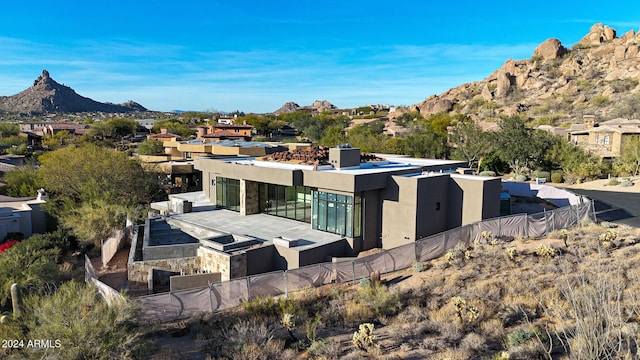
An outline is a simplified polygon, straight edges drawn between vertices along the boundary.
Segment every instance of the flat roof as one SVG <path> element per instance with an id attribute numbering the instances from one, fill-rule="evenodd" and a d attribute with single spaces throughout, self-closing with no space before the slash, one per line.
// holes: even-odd
<path id="1" fill-rule="evenodd" d="M 272 244 L 274 238 L 279 237 L 287 239 L 299 239 L 299 246 L 291 247 L 290 250 L 301 251 L 339 241 L 345 237 L 312 229 L 311 224 L 264 214 L 256 214 L 243 216 L 236 212 L 224 209 L 208 210 L 181 214 L 175 214 L 170 217 L 174 225 L 181 227 L 180 222 L 184 227 L 194 226 L 215 232 L 255 238 L 263 241 L 267 244 Z"/>
<path id="2" fill-rule="evenodd" d="M 358 175 L 362 174 L 388 172 L 406 169 L 413 169 L 417 170 L 434 166 L 440 167 L 450 165 L 452 170 L 468 163 L 464 161 L 431 159 L 424 159 L 399 156 L 395 157 L 389 157 L 381 161 L 362 162 L 359 166 L 348 167 L 337 169 L 330 165 L 321 165 L 317 167 L 317 171 L 341 173 Z M 241 165 L 288 170 L 314 170 L 313 165 L 290 162 L 269 161 L 257 160 L 255 156 L 254 157 L 238 158 L 216 159 L 218 160 Z"/>

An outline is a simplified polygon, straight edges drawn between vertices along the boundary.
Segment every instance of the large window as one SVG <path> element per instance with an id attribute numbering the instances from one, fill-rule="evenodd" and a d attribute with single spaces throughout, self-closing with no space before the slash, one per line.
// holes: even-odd
<path id="1" fill-rule="evenodd" d="M 292 219 L 309 223 L 311 220 L 311 188 L 302 186 L 287 186 L 272 184 L 261 183 L 259 186 L 260 212 L 281 217 Z"/>
<path id="2" fill-rule="evenodd" d="M 313 209 L 312 228 L 315 229 L 338 234 L 350 237 L 357 237 L 361 236 L 361 196 L 355 196 L 355 197 L 318 191 L 313 191 Z"/>
<path id="3" fill-rule="evenodd" d="M 221 177 L 216 177 L 216 206 L 238 212 L 240 211 L 240 181 L 236 179 L 227 178 Z"/>

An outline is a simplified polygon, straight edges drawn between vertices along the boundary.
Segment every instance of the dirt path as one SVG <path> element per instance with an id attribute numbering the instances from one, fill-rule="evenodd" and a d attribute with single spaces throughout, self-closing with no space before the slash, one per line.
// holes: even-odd
<path id="1" fill-rule="evenodd" d="M 118 291 L 120 291 L 127 286 L 128 281 L 127 278 L 127 265 L 130 246 L 126 246 L 116 253 L 116 254 L 107 265 L 106 268 L 102 266 L 101 258 L 97 258 L 91 259 L 93 265 L 100 276 L 99 280 L 103 282 Z"/>

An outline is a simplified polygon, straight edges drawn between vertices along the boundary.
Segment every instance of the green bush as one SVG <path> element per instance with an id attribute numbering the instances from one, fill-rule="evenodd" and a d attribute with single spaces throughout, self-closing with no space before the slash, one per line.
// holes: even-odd
<path id="1" fill-rule="evenodd" d="M 551 181 L 554 183 L 562 183 L 563 179 L 563 173 L 561 172 L 555 172 L 551 174 Z"/>
<path id="2" fill-rule="evenodd" d="M 412 270 L 415 272 L 421 272 L 427 269 L 424 263 L 420 261 L 418 261 L 412 265 Z"/>
<path id="3" fill-rule="evenodd" d="M 47 289 L 47 285 L 59 281 L 59 270 L 57 262 L 60 260 L 61 250 L 45 235 L 33 236 L 21 241 L 0 255 L 0 306 L 4 306 L 8 303 L 10 296 L 10 288 L 13 283 L 17 283 L 20 287 L 25 295 L 33 293 L 37 294 L 43 292 Z"/>
<path id="4" fill-rule="evenodd" d="M 620 181 L 615 178 L 611 178 L 610 180 L 609 178 L 608 185 L 612 186 L 616 186 L 620 184 Z"/>
<path id="5" fill-rule="evenodd" d="M 28 358 L 37 359 L 50 358 L 54 353 L 56 359 L 142 359 L 150 349 L 145 329 L 138 324 L 139 309 L 136 304 L 128 300 L 116 301 L 109 305 L 104 302 L 94 287 L 71 281 L 60 286 L 54 294 L 35 296 L 25 299 L 21 325 L 27 339 L 49 339 L 56 348 L 31 348 L 20 351 L 18 359 Z"/>
<path id="6" fill-rule="evenodd" d="M 622 187 L 629 187 L 634 185 L 632 181 L 628 180 L 625 180 L 620 183 L 621 188 Z"/>
<path id="7" fill-rule="evenodd" d="M 547 182 L 551 181 L 551 176 L 550 172 L 546 171 L 533 171 L 531 174 L 531 178 L 544 178 Z"/>
<path id="8" fill-rule="evenodd" d="M 360 279 L 359 283 L 359 287 L 362 288 L 366 288 L 371 286 L 371 280 L 369 277 L 365 277 L 365 278 Z"/>
<path id="9" fill-rule="evenodd" d="M 531 339 L 535 338 L 535 333 L 526 329 L 519 329 L 512 332 L 507 335 L 507 343 L 509 347 L 513 347 L 522 345 Z"/>
<path id="10" fill-rule="evenodd" d="M 523 182 L 527 181 L 527 176 L 522 174 L 520 174 L 515 176 L 515 181 L 518 182 Z"/>
<path id="11" fill-rule="evenodd" d="M 483 176 L 492 177 L 496 176 L 496 173 L 494 171 L 490 171 L 491 170 L 487 171 L 481 171 L 479 174 L 479 176 Z"/>

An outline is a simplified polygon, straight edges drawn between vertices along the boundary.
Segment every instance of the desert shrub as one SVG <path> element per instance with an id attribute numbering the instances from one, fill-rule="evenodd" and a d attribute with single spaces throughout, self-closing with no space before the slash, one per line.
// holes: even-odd
<path id="1" fill-rule="evenodd" d="M 550 246 L 545 244 L 540 244 L 536 249 L 536 253 L 539 257 L 548 258 L 553 258 L 556 254 L 556 252 L 554 248 Z"/>
<path id="2" fill-rule="evenodd" d="M 551 181 L 554 183 L 562 183 L 563 179 L 563 173 L 561 172 L 555 172 L 551 174 Z"/>
<path id="3" fill-rule="evenodd" d="M 611 101 L 608 96 L 604 95 L 597 95 L 593 97 L 592 97 L 590 101 L 589 101 L 593 106 L 600 107 L 604 107 L 610 104 L 612 102 Z"/>
<path id="4" fill-rule="evenodd" d="M 98 294 L 95 287 L 71 281 L 61 285 L 54 294 L 33 296 L 25 299 L 22 325 L 25 330 L 25 338 L 59 340 L 60 346 L 54 350 L 47 348 L 33 348 L 20 353 L 20 358 L 31 358 L 36 359 L 49 358 L 53 352 L 58 359 L 138 359 L 143 357 L 151 350 L 149 341 L 146 336 L 147 330 L 138 324 L 139 309 L 136 304 L 128 300 L 117 301 L 107 305 Z"/>
<path id="5" fill-rule="evenodd" d="M 370 287 L 372 283 L 370 278 L 369 277 L 365 277 L 361 279 L 360 280 L 358 286 L 361 288 L 365 288 Z"/>
<path id="6" fill-rule="evenodd" d="M 614 91 L 615 92 L 617 93 L 626 92 L 634 88 L 638 85 L 638 80 L 631 78 L 628 78 L 624 79 L 615 79 L 610 81 L 609 83 Z"/>
<path id="7" fill-rule="evenodd" d="M 551 181 L 551 174 L 547 171 L 534 171 L 531 173 L 531 177 L 534 178 L 543 178 L 547 180 L 545 181 Z"/>
<path id="8" fill-rule="evenodd" d="M 522 174 L 519 174 L 515 176 L 515 181 L 518 182 L 523 182 L 527 181 L 527 176 Z"/>
<path id="9" fill-rule="evenodd" d="M 487 342 L 485 337 L 476 333 L 472 332 L 463 337 L 460 343 L 460 347 L 463 352 L 468 353 L 480 353 L 487 349 Z"/>
<path id="10" fill-rule="evenodd" d="M 51 242 L 42 235 L 37 235 L 19 242 L 3 252 L 0 256 L 0 306 L 6 305 L 10 295 L 10 288 L 13 283 L 17 283 L 20 287 L 24 295 L 32 293 L 35 294 L 43 293 L 48 287 L 48 285 L 55 283 L 60 279 L 59 274 L 58 262 L 60 258 L 61 251 Z"/>
<path id="11" fill-rule="evenodd" d="M 528 329 L 519 329 L 511 332 L 507 335 L 507 345 L 510 347 L 514 347 L 519 346 L 524 344 L 530 340 L 536 337 L 535 333 Z"/>
<path id="12" fill-rule="evenodd" d="M 572 358 L 581 359 L 606 359 L 621 358 L 621 354 L 633 349 L 637 343 L 636 329 L 625 314 L 638 310 L 638 305 L 633 301 L 625 301 L 625 291 L 628 281 L 625 281 L 625 271 L 621 268 L 619 263 L 609 261 L 603 256 L 587 263 L 582 272 L 567 272 L 560 278 L 558 290 L 570 307 L 570 311 L 562 313 L 569 315 L 569 319 L 563 320 L 562 332 L 557 334 L 567 342 Z M 558 319 L 567 315 L 556 314 L 552 321 Z"/>
<path id="13" fill-rule="evenodd" d="M 630 180 L 623 180 L 620 184 L 621 187 L 630 187 L 634 185 L 632 181 Z"/>
<path id="14" fill-rule="evenodd" d="M 516 247 L 509 247 L 506 249 L 505 250 L 510 260 L 514 261 L 516 258 L 518 254 L 517 249 Z"/>
<path id="15" fill-rule="evenodd" d="M 609 178 L 608 185 L 612 186 L 616 186 L 620 184 L 620 181 L 619 180 L 615 178 L 611 178 L 610 180 Z"/>
<path id="16" fill-rule="evenodd" d="M 359 330 L 355 332 L 352 338 L 352 342 L 355 348 L 359 350 L 366 351 L 379 347 L 376 340 L 376 335 L 373 334 L 374 326 L 372 323 L 364 323 L 359 326 Z"/>
<path id="17" fill-rule="evenodd" d="M 494 171 L 488 170 L 484 170 L 486 171 L 481 171 L 479 174 L 479 176 L 493 177 L 497 175 L 496 174 Z"/>
<path id="18" fill-rule="evenodd" d="M 600 221 L 600 226 L 605 228 L 612 229 L 617 227 L 618 226 L 614 223 L 613 223 L 606 221 L 602 221 L 601 223 Z"/>
<path id="19" fill-rule="evenodd" d="M 307 350 L 309 355 L 313 358 L 324 359 L 338 359 L 340 355 L 340 344 L 332 339 L 327 339 L 313 341 L 310 345 Z"/>
<path id="20" fill-rule="evenodd" d="M 386 286 L 379 284 L 375 284 L 365 288 L 358 289 L 357 301 L 368 306 L 373 312 L 375 314 L 379 316 L 384 315 L 390 315 L 395 313 L 401 309 L 401 303 L 398 294 L 390 291 Z"/>
<path id="21" fill-rule="evenodd" d="M 418 261 L 412 265 L 412 270 L 415 272 L 421 272 L 427 269 L 424 263 L 420 261 Z"/>
<path id="22" fill-rule="evenodd" d="M 462 243 L 459 243 L 453 247 L 455 248 L 450 249 L 445 253 L 444 258 L 448 263 L 455 263 L 461 265 L 465 259 L 469 259 L 471 255 L 468 248 L 466 244 Z"/>
<path id="23" fill-rule="evenodd" d="M 243 308 L 250 317 L 261 319 L 273 317 L 278 317 L 283 314 L 288 313 L 296 314 L 296 307 L 294 302 L 290 299 L 275 298 L 270 296 L 259 296 L 242 303 Z"/>

